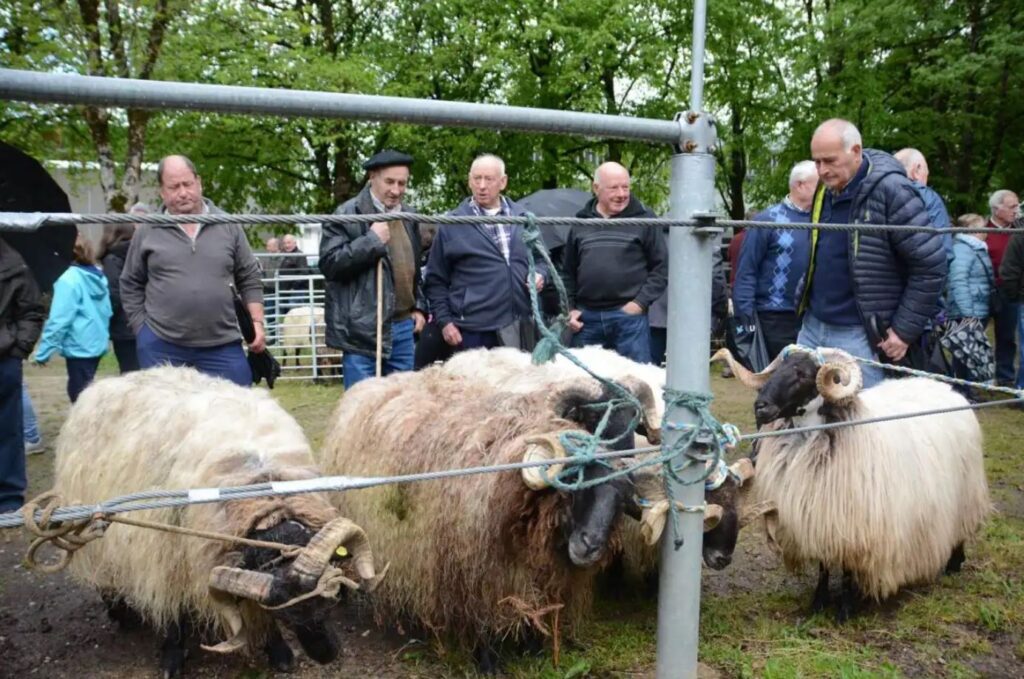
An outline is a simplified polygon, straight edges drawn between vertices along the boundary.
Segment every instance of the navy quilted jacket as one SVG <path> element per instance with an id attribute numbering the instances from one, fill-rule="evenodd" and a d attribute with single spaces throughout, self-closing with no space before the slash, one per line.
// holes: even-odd
<path id="1" fill-rule="evenodd" d="M 913 343 L 919 338 L 936 313 L 947 275 L 947 262 L 941 235 L 937 233 L 849 232 L 850 270 L 858 311 L 869 338 L 883 338 L 890 327 L 907 343 Z M 885 152 L 864 148 L 864 161 L 870 165 L 867 174 L 853 202 L 850 219 L 854 223 L 926 226 L 931 223 L 926 206 L 899 162 Z M 812 234 L 811 263 L 804 281 L 801 310 L 806 310 L 810 290 L 807 282 L 812 281 L 818 233 L 816 229 Z M 812 221 L 819 222 L 825 187 L 821 185 L 815 199 Z"/>

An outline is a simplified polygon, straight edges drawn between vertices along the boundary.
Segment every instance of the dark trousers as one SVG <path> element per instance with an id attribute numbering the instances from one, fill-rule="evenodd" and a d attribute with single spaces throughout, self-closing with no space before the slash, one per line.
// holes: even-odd
<path id="1" fill-rule="evenodd" d="M 665 363 L 667 350 L 667 328 L 662 328 L 650 327 L 650 348 L 652 363 L 657 366 L 661 366 Z"/>
<path id="2" fill-rule="evenodd" d="M 638 363 L 651 363 L 650 330 L 646 314 L 630 315 L 620 309 L 604 310 L 605 311 L 581 309 L 580 319 L 583 323 L 583 327 L 575 336 L 572 343 L 575 348 L 591 345 L 600 345 Z"/>
<path id="3" fill-rule="evenodd" d="M 392 322 L 392 343 L 391 352 L 388 357 L 382 357 L 382 377 L 393 373 L 411 371 L 414 367 L 414 322 L 411 318 Z M 347 390 L 359 382 L 374 377 L 376 373 L 376 355 L 367 356 L 350 352 L 345 352 L 342 359 L 344 388 Z"/>
<path id="4" fill-rule="evenodd" d="M 137 348 L 135 339 L 118 340 L 116 338 L 113 342 L 114 351 L 119 367 L 120 374 L 136 371 L 140 369 L 137 353 Z"/>
<path id="5" fill-rule="evenodd" d="M 993 316 L 995 342 L 996 380 L 998 384 L 1013 386 L 1017 374 L 1014 366 L 1017 353 L 1017 327 L 1020 304 L 1007 302 L 1004 298 L 1002 311 Z"/>
<path id="6" fill-rule="evenodd" d="M 434 321 L 426 323 L 420 334 L 415 347 L 414 370 L 420 370 L 431 365 L 437 361 L 445 361 L 452 356 L 454 349 L 444 341 L 442 330 Z"/>
<path id="7" fill-rule="evenodd" d="M 89 358 L 79 358 L 65 357 L 68 378 L 67 385 L 67 393 L 71 402 L 75 403 L 81 393 L 93 380 L 101 357 Z"/>
<path id="8" fill-rule="evenodd" d="M 795 312 L 784 312 L 758 311 L 758 318 L 769 359 L 772 360 L 779 355 L 786 346 L 795 343 L 801 327 L 800 320 Z"/>
<path id="9" fill-rule="evenodd" d="M 156 336 L 148 326 L 144 324 L 137 337 L 137 352 L 140 368 L 146 369 L 163 365 L 192 367 L 200 372 L 225 379 L 244 387 L 249 387 L 252 383 L 252 372 L 239 341 L 211 347 L 185 347 L 168 342 Z"/>
<path id="10" fill-rule="evenodd" d="M 497 331 L 477 331 L 459 330 L 462 337 L 462 342 L 454 351 L 463 351 L 472 349 L 483 348 L 489 349 L 501 346 Z"/>
<path id="11" fill-rule="evenodd" d="M 16 358 L 6 357 L 0 359 L 0 513 L 15 511 L 24 504 L 24 494 L 27 484 L 23 430 L 22 389 L 22 361 Z"/>

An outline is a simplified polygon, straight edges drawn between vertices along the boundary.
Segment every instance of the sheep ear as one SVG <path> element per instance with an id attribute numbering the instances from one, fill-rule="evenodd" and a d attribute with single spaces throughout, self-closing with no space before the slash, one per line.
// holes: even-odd
<path id="1" fill-rule="evenodd" d="M 597 381 L 590 378 L 578 378 L 567 382 L 562 385 L 552 394 L 551 403 L 553 410 L 559 417 L 576 423 L 589 429 L 593 428 L 600 419 L 600 411 L 585 407 L 602 400 L 602 390 L 600 385 Z"/>
<path id="2" fill-rule="evenodd" d="M 719 505 L 715 504 L 708 504 L 704 512 L 703 529 L 705 533 L 715 529 L 721 520 L 724 512 L 723 508 Z"/>

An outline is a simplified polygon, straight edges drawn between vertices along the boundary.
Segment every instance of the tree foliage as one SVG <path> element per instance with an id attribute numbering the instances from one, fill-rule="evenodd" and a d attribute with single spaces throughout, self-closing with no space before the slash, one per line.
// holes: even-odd
<path id="1" fill-rule="evenodd" d="M 692 19 L 690 4 L 663 0 L 626 4 L 609 0 L 396 0 L 390 4 L 357 0 L 10 0 L 0 11 L 0 62 L 9 67 L 103 75 L 482 102 L 662 118 L 688 108 Z M 705 98 L 719 123 L 718 184 L 725 210 L 735 217 L 780 199 L 791 164 L 807 157 L 810 133 L 823 118 L 842 115 L 858 124 L 868 145 L 890 151 L 912 144 L 929 157 L 933 183 L 955 212 L 981 209 L 990 190 L 1018 186 L 1024 170 L 1024 41 L 1021 32 L 1024 5 L 1013 0 L 908 0 L 899 4 L 879 0 L 712 0 L 709 4 Z M 325 211 L 354 194 L 363 183 L 360 161 L 381 147 L 396 146 L 415 154 L 414 196 L 422 210 L 448 210 L 466 193 L 465 178 L 470 159 L 482 152 L 495 152 L 507 159 L 513 197 L 556 186 L 586 187 L 596 163 L 615 158 L 631 169 L 638 196 L 661 210 L 666 207 L 669 148 L 633 142 L 349 121 L 11 104 L 0 110 L 0 135 L 39 157 L 96 163 L 109 208 L 121 209 L 137 197 L 141 165 L 173 152 L 191 155 L 203 172 L 207 193 L 226 209 L 284 212 Z"/>

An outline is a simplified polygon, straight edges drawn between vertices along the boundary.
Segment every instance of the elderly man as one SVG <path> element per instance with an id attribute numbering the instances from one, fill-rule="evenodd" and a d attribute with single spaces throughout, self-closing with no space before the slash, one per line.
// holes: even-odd
<path id="1" fill-rule="evenodd" d="M 898 151 L 893 155 L 903 166 L 909 178 L 919 193 L 926 206 L 931 224 L 938 228 L 948 228 L 953 226 L 944 202 L 940 196 L 928 185 L 929 175 L 929 167 L 925 158 L 919 150 L 908 147 Z M 952 260 L 953 252 L 953 234 L 943 234 L 944 247 L 948 260 Z"/>
<path id="2" fill-rule="evenodd" d="M 346 390 L 361 380 L 375 376 L 378 300 L 377 268 L 381 267 L 382 318 L 381 369 L 384 375 L 414 369 L 414 334 L 421 330 L 425 322 L 425 306 L 419 293 L 421 237 L 416 221 L 393 219 L 371 223 L 324 224 L 318 266 L 326 281 L 326 345 L 343 351 L 344 386 Z M 368 181 L 360 193 L 337 208 L 335 214 L 378 214 L 412 211 L 403 201 L 408 185 L 413 157 L 397 151 L 385 150 L 371 157 L 362 166 L 368 173 Z"/>
<path id="3" fill-rule="evenodd" d="M 264 314 L 259 266 L 240 224 L 184 224 L 141 225 L 132 239 L 120 278 L 121 300 L 130 325 L 135 334 L 140 367 L 144 369 L 163 364 L 193 367 L 202 372 L 227 379 L 242 386 L 252 385 L 252 373 L 242 349 L 234 298 L 239 294 L 255 324 L 255 339 L 248 345 L 251 353 L 265 351 Z M 157 178 L 163 203 L 160 212 L 173 215 L 223 213 L 203 195 L 201 179 L 191 161 L 183 156 L 171 154 L 158 163 Z"/>
<path id="4" fill-rule="evenodd" d="M 431 247 L 426 269 L 425 288 L 431 311 L 442 331 L 444 341 L 456 350 L 485 347 L 510 346 L 522 349 L 531 349 L 536 338 L 528 298 L 528 269 L 527 248 L 522 239 L 522 226 L 513 224 L 478 224 L 471 226 L 441 225 Z M 450 215 L 520 216 L 525 212 L 519 205 L 502 195 L 508 181 L 503 160 L 490 153 L 474 159 L 469 174 L 470 195 Z M 538 290 L 542 289 L 547 269 L 540 268 L 533 283 Z"/>
<path id="5" fill-rule="evenodd" d="M 940 234 L 924 232 L 856 232 L 813 230 L 808 271 L 802 296 L 801 311 L 806 311 L 797 342 L 810 347 L 828 346 L 843 349 L 856 357 L 901 363 L 911 346 L 915 345 L 935 313 L 945 281 L 947 263 Z M 931 222 L 925 204 L 898 161 L 886 152 L 863 148 L 860 133 L 851 122 L 833 118 L 819 125 L 811 141 L 811 152 L 822 184 L 816 194 L 811 214 L 813 223 L 852 223 L 926 226 Z M 864 366 L 864 387 L 874 386 L 883 378 L 881 370 Z"/>
<path id="6" fill-rule="evenodd" d="M 795 342 L 800 329 L 800 320 L 797 314 L 797 284 L 805 277 L 810 250 L 810 231 L 803 229 L 748 229 L 736 265 L 732 296 L 736 325 L 745 330 L 754 325 L 755 315 L 762 332 L 770 359 L 776 357 L 786 346 Z M 811 216 L 810 212 L 818 182 L 818 175 L 813 161 L 801 161 L 792 168 L 789 178 L 789 193 L 782 201 L 755 215 L 753 220 L 781 223 L 809 223 Z"/>
<path id="7" fill-rule="evenodd" d="M 995 334 L 996 376 L 997 383 L 1004 386 L 1013 386 L 1015 377 L 1014 362 L 1017 352 L 1017 328 L 1020 312 L 1019 302 L 1013 301 L 1002 281 L 1001 265 L 1014 231 L 1012 227 L 1013 223 L 1020 215 L 1020 202 L 1018 196 L 1012 191 L 1004 189 L 993 193 L 989 198 L 990 216 L 987 227 L 1005 229 L 999 233 L 989 233 L 986 240 L 993 268 L 996 273 L 996 281 L 1000 291 L 999 303 L 992 316 Z"/>
<path id="8" fill-rule="evenodd" d="M 569 298 L 571 330 L 575 333 L 573 346 L 599 344 L 637 362 L 651 363 L 651 338 L 647 312 L 665 291 L 667 284 L 667 251 L 662 229 L 601 223 L 592 225 L 571 227 L 563 252 L 564 277 Z M 594 196 L 576 216 L 589 219 L 608 219 L 656 216 L 631 194 L 629 172 L 617 162 L 606 162 L 596 169 L 593 181 Z"/>

